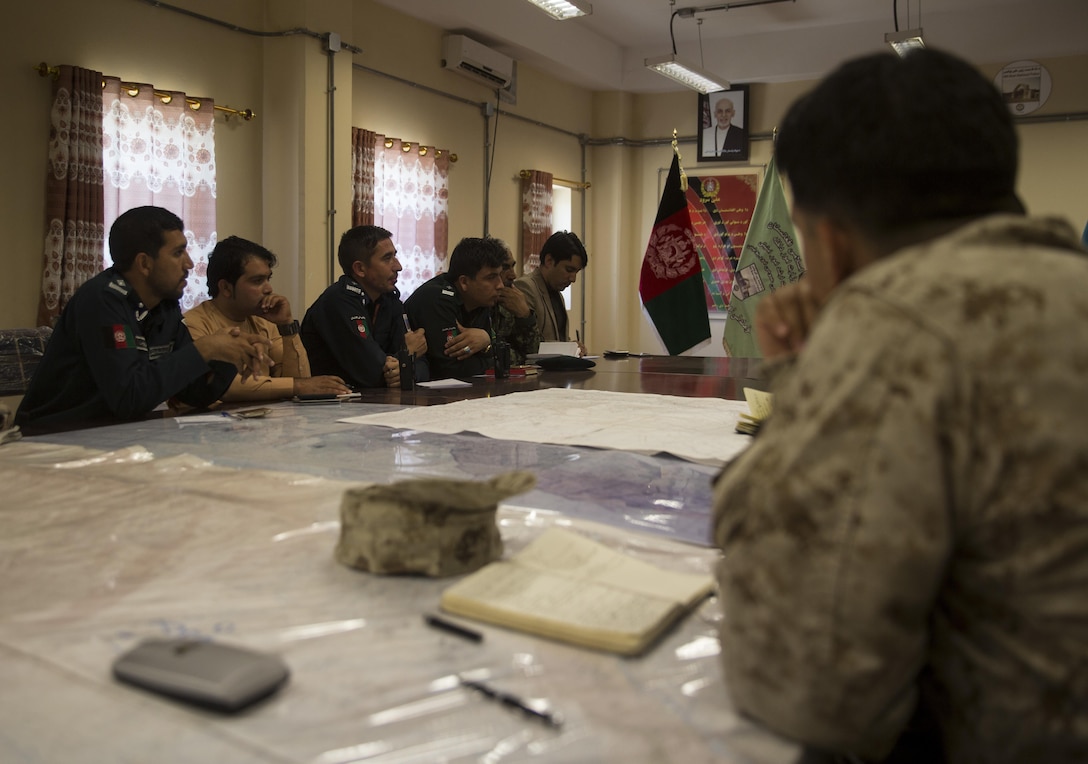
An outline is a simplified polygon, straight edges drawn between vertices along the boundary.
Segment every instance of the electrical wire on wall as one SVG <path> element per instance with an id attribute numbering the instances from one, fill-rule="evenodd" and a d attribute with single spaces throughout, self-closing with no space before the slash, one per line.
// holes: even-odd
<path id="1" fill-rule="evenodd" d="M 335 200 L 335 82 L 334 58 L 340 47 L 339 36 L 331 33 L 326 37 L 327 71 L 327 165 L 326 169 L 327 181 L 326 193 L 327 197 L 326 222 L 328 243 L 327 260 L 327 283 L 333 283 L 337 277 L 337 254 L 335 220 L 336 215 Z"/>
<path id="2" fill-rule="evenodd" d="M 495 156 L 497 147 L 497 134 L 500 110 L 499 106 L 500 100 L 500 92 L 497 88 L 495 94 L 495 104 L 493 108 L 490 103 L 482 103 L 482 111 L 485 118 L 484 131 L 485 135 L 484 184 L 483 234 L 486 238 L 489 234 L 490 187 L 493 174 Z M 489 125 L 493 115 L 494 121 L 493 127 L 489 135 Z"/>

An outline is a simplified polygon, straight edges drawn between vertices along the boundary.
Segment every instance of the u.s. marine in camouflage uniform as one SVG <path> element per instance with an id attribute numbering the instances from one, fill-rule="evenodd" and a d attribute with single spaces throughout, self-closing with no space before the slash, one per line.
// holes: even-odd
<path id="1" fill-rule="evenodd" d="M 967 64 L 932 50 L 902 58 L 878 55 L 847 64 L 789 110 L 775 151 L 794 191 L 794 216 L 805 252 L 809 283 L 784 289 L 760 305 L 757 327 L 775 393 L 775 411 L 751 448 L 722 473 L 715 490 L 715 539 L 725 553 L 719 571 L 724 617 L 721 634 L 725 678 L 737 708 L 816 750 L 880 760 L 892 751 L 912 762 L 1088 762 L 1088 258 L 1067 223 L 1026 217 L 1015 198 L 1016 140 L 1007 110 L 994 88 Z"/>

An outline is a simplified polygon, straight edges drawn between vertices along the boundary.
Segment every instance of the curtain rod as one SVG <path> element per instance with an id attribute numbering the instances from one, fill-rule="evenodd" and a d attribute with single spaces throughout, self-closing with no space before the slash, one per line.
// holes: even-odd
<path id="1" fill-rule="evenodd" d="M 564 179 L 553 177 L 552 182 L 560 185 L 578 189 L 587 189 L 591 188 L 591 182 L 583 182 Z M 532 176 L 533 171 L 529 170 L 521 170 L 518 176 L 522 179 L 526 179 Z"/>
<path id="2" fill-rule="evenodd" d="M 224 112 L 231 116 L 238 116 L 247 121 L 253 120 L 256 116 L 255 112 L 251 109 L 239 110 L 213 103 L 213 109 Z M 56 80 L 60 73 L 60 67 L 50 66 L 44 62 L 32 67 L 41 76 Z M 138 93 L 140 85 L 136 83 L 122 82 L 120 86 L 134 96 Z M 163 100 L 164 103 L 169 103 L 169 99 L 175 94 L 155 89 L 153 94 Z M 186 101 L 193 110 L 200 109 L 200 102 L 197 98 L 186 97 Z M 103 80 L 103 88 L 105 83 Z"/>
<path id="3" fill-rule="evenodd" d="M 401 149 L 405 154 L 412 150 L 413 142 L 401 140 Z M 429 151 L 429 147 L 421 143 L 416 143 L 419 156 L 425 156 Z M 392 148 L 396 139 L 387 137 L 384 142 L 385 148 Z M 458 154 L 449 151 L 449 161 L 455 164 L 458 160 Z M 436 157 L 442 156 L 444 149 L 435 148 L 435 153 Z"/>

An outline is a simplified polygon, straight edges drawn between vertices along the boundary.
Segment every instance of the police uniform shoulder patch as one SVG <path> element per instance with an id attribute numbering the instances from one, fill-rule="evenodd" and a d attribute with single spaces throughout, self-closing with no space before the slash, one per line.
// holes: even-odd
<path id="1" fill-rule="evenodd" d="M 113 324 L 102 328 L 105 347 L 112 349 L 136 348 L 136 340 L 132 331 L 131 327 L 124 324 Z"/>
<path id="2" fill-rule="evenodd" d="M 350 319 L 354 322 L 358 335 L 363 339 L 367 339 L 369 336 L 369 327 L 368 322 L 365 316 L 355 316 Z"/>

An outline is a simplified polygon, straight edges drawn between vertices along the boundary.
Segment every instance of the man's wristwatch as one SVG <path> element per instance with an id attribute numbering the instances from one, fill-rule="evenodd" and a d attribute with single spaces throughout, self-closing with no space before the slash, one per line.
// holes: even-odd
<path id="1" fill-rule="evenodd" d="M 297 335 L 300 330 L 300 325 L 297 319 L 288 324 L 277 325 L 280 336 L 290 336 Z"/>

